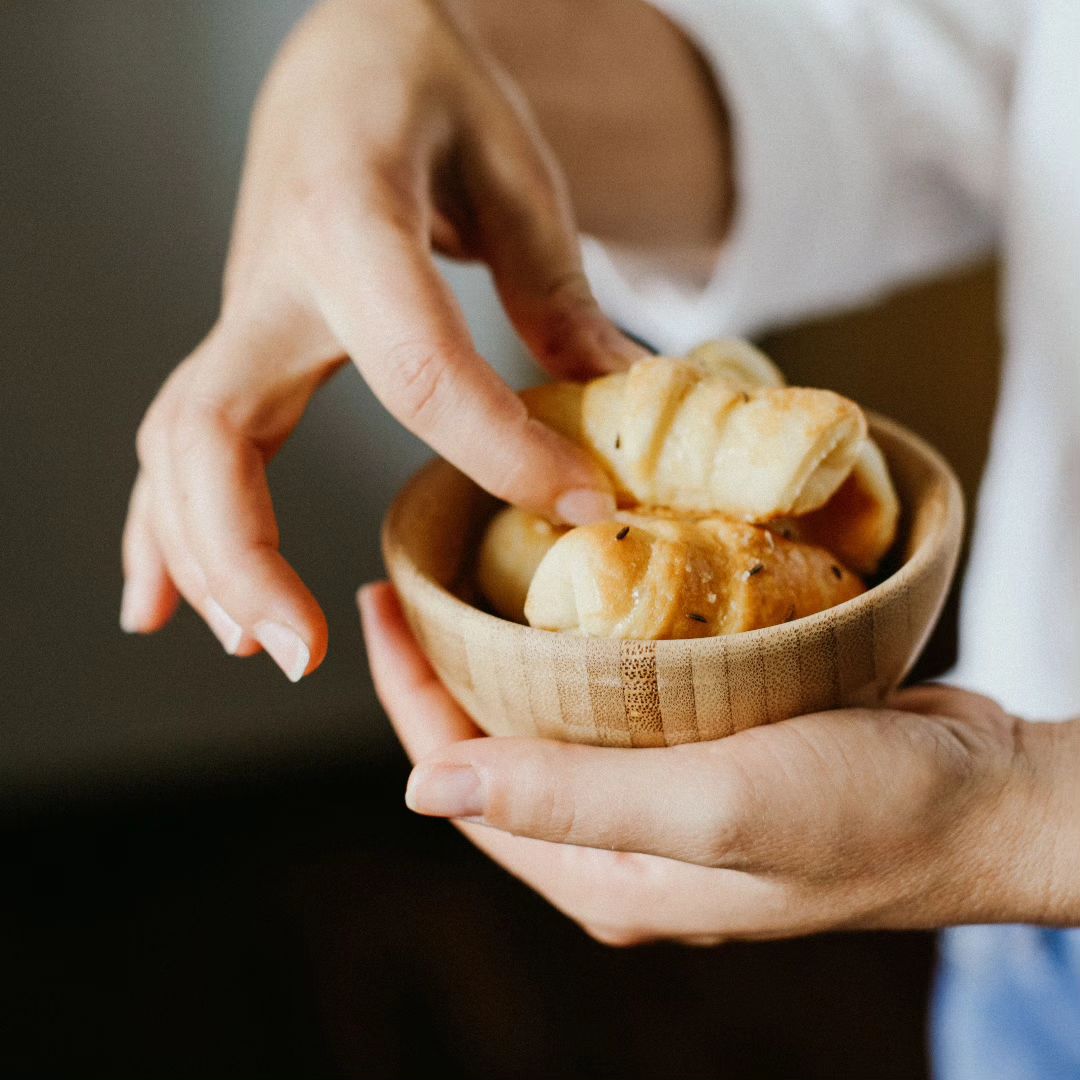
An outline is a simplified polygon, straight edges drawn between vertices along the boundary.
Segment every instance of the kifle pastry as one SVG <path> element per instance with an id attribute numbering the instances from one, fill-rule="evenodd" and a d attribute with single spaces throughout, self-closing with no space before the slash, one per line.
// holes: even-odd
<path id="1" fill-rule="evenodd" d="M 863 411 L 851 401 L 827 390 L 788 387 L 772 362 L 746 341 L 710 341 L 682 358 L 647 357 L 624 371 L 583 383 L 554 383 L 523 392 L 530 413 L 590 451 L 613 481 L 620 507 L 612 521 L 576 528 L 552 524 L 524 510 L 508 507 L 492 518 L 480 546 L 475 575 L 481 590 L 498 615 L 543 629 L 599 637 L 654 640 L 734 634 L 801 618 L 848 600 L 865 590 L 864 576 L 873 575 L 896 538 L 900 506 L 882 453 L 868 435 Z"/>

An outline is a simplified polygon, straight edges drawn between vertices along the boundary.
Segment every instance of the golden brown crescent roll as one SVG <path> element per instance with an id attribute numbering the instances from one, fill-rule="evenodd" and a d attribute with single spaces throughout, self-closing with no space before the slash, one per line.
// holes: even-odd
<path id="1" fill-rule="evenodd" d="M 871 576 L 895 541 L 900 513 L 900 506 L 883 454 L 869 437 L 863 445 L 848 477 L 824 506 L 800 518 L 783 523 L 793 536 L 827 548 L 858 573 Z M 784 386 L 784 376 L 765 355 L 747 342 L 737 339 L 708 341 L 693 350 L 686 357 L 711 374 L 728 379 L 742 389 Z"/>
<path id="2" fill-rule="evenodd" d="M 860 574 L 871 575 L 876 572 L 881 560 L 895 542 L 900 512 L 900 506 L 882 451 L 869 438 L 864 444 L 850 475 L 824 506 L 804 516 L 782 522 L 789 534 L 796 538 L 828 548 L 842 561 Z"/>
<path id="3" fill-rule="evenodd" d="M 636 362 L 628 371 L 599 378 L 585 384 L 558 383 L 527 390 L 522 396 L 533 415 L 592 451 L 612 476 L 623 504 L 661 506 L 685 513 L 725 515 L 758 522 L 781 516 L 804 514 L 823 505 L 847 477 L 866 437 L 865 418 L 856 404 L 827 390 L 779 387 L 743 390 L 727 378 L 707 373 L 705 361 L 651 357 Z"/>
<path id="4" fill-rule="evenodd" d="M 863 582 L 821 547 L 784 539 L 763 528 L 724 518 L 709 518 L 693 521 L 624 512 L 617 521 L 571 529 L 550 548 L 535 571 L 525 605 L 525 615 L 532 626 L 599 637 L 651 640 L 725 635 L 777 624 L 821 611 L 864 592 Z"/>
<path id="5" fill-rule="evenodd" d="M 524 622 L 524 606 L 527 593 L 536 568 L 546 553 L 567 528 L 553 525 L 540 516 L 510 505 L 498 512 L 488 525 L 481 542 L 476 569 L 477 584 L 497 614 L 514 621 Z"/>

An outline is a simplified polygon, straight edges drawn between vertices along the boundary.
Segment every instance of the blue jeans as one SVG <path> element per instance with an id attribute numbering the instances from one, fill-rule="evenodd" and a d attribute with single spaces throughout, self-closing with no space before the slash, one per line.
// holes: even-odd
<path id="1" fill-rule="evenodd" d="M 947 930 L 941 939 L 941 956 L 932 1021 L 932 1038 L 936 1080 L 1078 1080 L 1080 1076 L 1080 930 L 1060 931 L 1024 926 L 973 926 Z"/>

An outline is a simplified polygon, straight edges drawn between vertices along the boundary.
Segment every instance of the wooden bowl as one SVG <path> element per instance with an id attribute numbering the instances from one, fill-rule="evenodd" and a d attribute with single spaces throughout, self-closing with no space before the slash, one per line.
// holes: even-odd
<path id="1" fill-rule="evenodd" d="M 417 640 L 453 696 L 487 734 L 537 736 L 610 746 L 658 746 L 719 738 L 750 727 L 839 706 L 879 705 L 910 670 L 938 618 L 955 569 L 963 527 L 963 502 L 959 484 L 946 462 L 926 443 L 894 422 L 870 415 L 871 431 L 887 458 L 903 509 L 895 571 L 867 592 L 836 607 L 790 623 L 724 637 L 666 641 L 599 639 L 554 633 L 508 622 L 470 605 L 472 566 L 479 534 L 498 504 L 452 466 L 438 459 L 421 470 L 399 494 L 383 525 L 383 557 Z"/>

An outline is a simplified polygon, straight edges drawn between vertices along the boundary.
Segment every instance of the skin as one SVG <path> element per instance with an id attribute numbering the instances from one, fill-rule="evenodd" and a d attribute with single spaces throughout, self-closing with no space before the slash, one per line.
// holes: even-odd
<path id="1" fill-rule="evenodd" d="M 165 626 L 182 597 L 198 610 L 229 652 L 246 657 L 265 648 L 294 681 L 319 666 L 328 634 L 320 605 L 281 555 L 265 469 L 321 384 L 350 359 L 399 420 L 495 495 L 572 523 L 606 518 L 613 505 L 607 481 L 581 452 L 535 422 L 477 354 L 461 314 L 431 261 L 434 252 L 486 262 L 508 314 L 540 364 L 557 377 L 583 377 L 623 366 L 640 354 L 601 314 L 582 274 L 577 229 L 654 252 L 669 244 L 705 267 L 722 241 L 734 208 L 726 111 L 699 57 L 676 29 L 640 0 L 546 0 L 516 5 L 489 0 L 328 0 L 299 25 L 274 64 L 255 110 L 218 318 L 206 338 L 166 381 L 137 434 L 140 466 L 124 534 L 123 628 L 148 633 Z M 418 812 L 452 818 L 473 842 L 602 940 L 623 945 L 662 937 L 702 944 L 847 927 L 921 927 L 998 920 L 1080 924 L 1078 726 L 1023 724 L 984 698 L 941 687 L 909 691 L 884 710 L 850 710 L 803 717 L 713 743 L 659 750 L 610 750 L 525 739 L 485 739 L 449 697 L 418 650 L 390 587 L 381 584 L 360 597 L 368 649 L 379 695 L 414 762 L 406 800 Z"/>
<path id="2" fill-rule="evenodd" d="M 925 928 L 981 921 L 1080 925 L 1080 881 L 1074 857 L 1080 840 L 1080 798 L 1074 778 L 1080 747 L 1080 724 L 1038 725 L 1013 719 L 987 698 L 949 687 L 925 686 L 900 693 L 886 710 L 841 709 L 749 730 L 719 741 L 659 749 L 607 749 L 526 738 L 485 738 L 444 689 L 414 642 L 391 586 L 382 584 L 364 588 L 359 597 L 368 653 L 379 697 L 415 765 L 405 800 L 418 813 L 451 818 L 471 841 L 604 943 L 630 945 L 663 938 L 710 946 L 728 940 L 784 937 L 834 929 Z"/>
<path id="3" fill-rule="evenodd" d="M 470 0 L 458 7 L 478 38 L 521 88 L 566 178 L 578 221 L 587 232 L 614 243 L 655 250 L 671 246 L 684 261 L 692 251 L 711 263 L 727 229 L 734 205 L 727 114 L 713 77 L 689 42 L 652 7 L 631 0 L 547 0 L 520 5 L 500 0 Z"/>
<path id="4" fill-rule="evenodd" d="M 617 369 L 643 353 L 604 318 L 585 281 L 567 182 L 522 91 L 498 61 L 496 47 L 513 60 L 523 55 L 498 4 L 423 0 L 329 0 L 303 21 L 283 48 L 260 94 L 254 113 L 218 319 L 203 342 L 171 375 L 145 415 L 137 437 L 139 464 L 123 541 L 125 583 L 120 624 L 130 632 L 152 632 L 167 624 L 181 597 L 200 613 L 230 654 L 250 655 L 264 647 L 293 681 L 318 667 L 327 647 L 327 623 L 317 601 L 282 555 L 265 470 L 320 385 L 351 358 L 381 401 L 403 424 L 490 492 L 554 518 L 580 524 L 609 517 L 614 505 L 608 480 L 584 453 L 536 421 L 476 352 L 461 312 L 433 264 L 433 252 L 486 262 L 512 322 L 540 364 L 554 376 L 577 378 Z M 600 2 L 584 7 L 551 1 L 514 7 L 520 32 L 545 48 L 555 67 L 524 64 L 523 75 L 563 156 L 587 228 L 632 242 L 648 234 L 658 200 L 641 201 L 641 191 L 664 191 L 672 237 L 703 249 L 720 241 L 726 193 L 720 174 L 724 143 L 710 84 L 684 40 L 646 4 Z M 579 64 L 567 75 L 555 39 L 577 42 Z M 647 82 L 638 75 L 653 48 L 660 66 Z M 676 138 L 666 119 L 674 111 L 690 120 Z M 634 109 L 635 138 L 626 139 L 626 108 Z"/>

